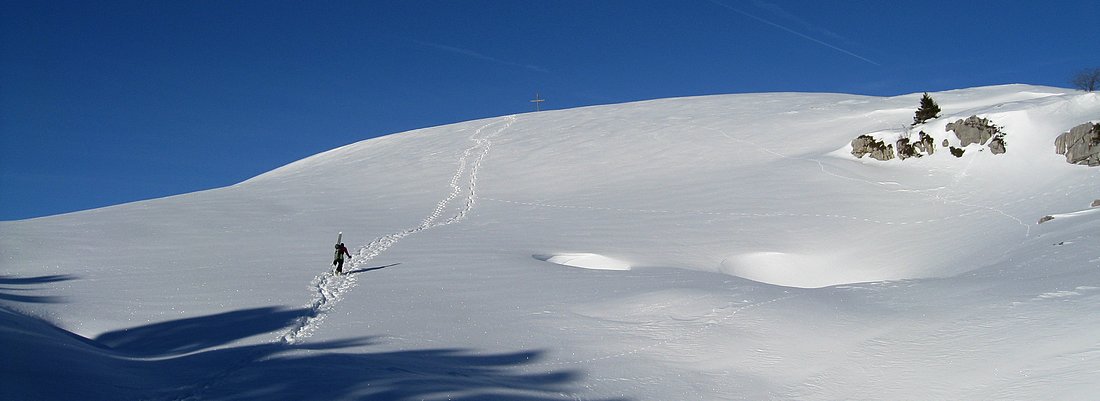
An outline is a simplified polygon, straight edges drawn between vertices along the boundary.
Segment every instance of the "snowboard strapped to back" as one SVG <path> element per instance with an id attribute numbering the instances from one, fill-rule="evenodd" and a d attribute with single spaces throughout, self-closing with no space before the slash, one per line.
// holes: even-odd
<path id="1" fill-rule="evenodd" d="M 342 261 L 342 255 L 343 249 L 341 246 L 342 236 L 342 232 L 338 232 L 338 238 L 335 245 L 335 249 L 334 258 L 332 264 L 335 267 L 341 259 Z"/>

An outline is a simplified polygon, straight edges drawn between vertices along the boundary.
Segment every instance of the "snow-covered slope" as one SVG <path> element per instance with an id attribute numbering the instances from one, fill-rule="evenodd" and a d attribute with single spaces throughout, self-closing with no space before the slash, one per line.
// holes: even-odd
<path id="1" fill-rule="evenodd" d="M 848 143 L 862 133 L 884 137 L 908 131 L 920 94 L 885 98 L 834 94 L 774 93 L 671 99 L 493 118 L 390 135 L 319 154 L 231 187 L 47 218 L 0 223 L 1 378 L 0 398 L 9 399 L 880 399 L 1091 399 L 1100 389 L 1100 240 L 1100 213 L 1089 206 L 1100 197 L 1100 169 L 1068 164 L 1054 152 L 1054 138 L 1077 124 L 1100 121 L 1100 96 L 1056 88 L 1010 85 L 931 93 L 943 110 L 941 117 L 914 128 L 943 141 L 947 123 L 978 114 L 1004 128 L 1008 153 L 996 156 L 974 144 L 961 159 L 942 151 L 928 157 L 883 162 L 852 157 Z M 350 275 L 335 277 L 326 271 L 337 231 L 354 253 Z"/>

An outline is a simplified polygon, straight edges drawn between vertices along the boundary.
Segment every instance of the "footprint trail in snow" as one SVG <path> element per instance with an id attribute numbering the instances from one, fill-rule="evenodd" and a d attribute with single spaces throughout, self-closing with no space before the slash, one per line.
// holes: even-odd
<path id="1" fill-rule="evenodd" d="M 385 235 L 358 249 L 345 267 L 345 271 L 353 271 L 362 266 L 404 238 L 429 229 L 455 223 L 465 219 L 477 200 L 477 186 L 479 169 L 492 148 L 492 139 L 500 135 L 516 121 L 515 115 L 486 124 L 477 129 L 469 139 L 475 143 L 464 151 L 458 162 L 458 167 L 449 184 L 451 190 L 448 195 L 437 203 L 436 207 L 419 225 L 394 233 Z M 318 329 L 328 312 L 332 310 L 348 291 L 357 286 L 357 277 L 349 274 L 338 276 L 329 271 L 315 277 L 309 287 L 313 293 L 313 299 L 309 305 L 310 315 L 302 318 L 278 339 L 285 343 L 293 344 L 308 338 Z M 457 201 L 464 202 L 456 213 L 442 220 L 443 215 L 451 204 Z M 466 182 L 465 188 L 460 184 Z"/>

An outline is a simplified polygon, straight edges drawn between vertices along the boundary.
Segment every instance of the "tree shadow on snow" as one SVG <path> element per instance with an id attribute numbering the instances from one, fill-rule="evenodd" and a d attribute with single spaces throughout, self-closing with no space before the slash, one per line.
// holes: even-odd
<path id="1" fill-rule="evenodd" d="M 71 275 L 51 275 L 32 277 L 19 277 L 4 275 L 0 275 L 0 300 L 28 303 L 60 303 L 65 301 L 64 297 L 54 296 L 47 296 L 24 294 L 22 292 L 36 291 L 39 288 L 28 288 L 27 286 L 65 281 L 76 279 L 78 277 Z"/>
<path id="2" fill-rule="evenodd" d="M 274 344 L 227 350 L 185 359 L 207 359 L 198 363 L 176 361 L 190 366 L 210 366 L 226 361 L 239 361 L 240 354 L 247 355 L 240 368 L 223 372 L 209 378 L 214 384 L 201 384 L 188 395 L 198 399 L 223 400 L 264 399 L 310 399 L 407 400 L 439 399 L 458 400 L 561 400 L 562 394 L 571 392 L 581 377 L 580 371 L 524 371 L 521 367 L 541 358 L 541 351 L 526 351 L 511 353 L 481 354 L 467 349 L 434 349 L 369 353 L 311 352 L 302 354 L 299 350 L 334 350 L 341 347 L 371 345 L 370 338 L 299 346 L 285 346 Z"/>
<path id="3" fill-rule="evenodd" d="M 291 309 L 272 307 L 262 307 L 191 318 L 187 318 L 104 333 L 94 339 L 95 341 L 116 351 L 136 356 L 174 356 L 222 345 L 241 339 L 285 328 L 301 319 L 314 315 L 310 309 Z"/>
<path id="4" fill-rule="evenodd" d="M 9 337 L 28 344 L 14 344 L 22 349 L 34 350 L 13 365 L 41 365 L 51 360 L 78 362 L 43 368 L 51 373 L 44 377 L 17 369 L 18 376 L 0 379 L 17 397 L 25 395 L 35 398 L 63 399 L 77 395 L 82 399 L 187 399 L 220 400 L 286 399 L 416 400 L 427 399 L 474 400 L 559 400 L 579 389 L 580 370 L 555 370 L 533 366 L 545 353 L 536 350 L 502 353 L 488 353 L 467 349 L 430 349 L 377 352 L 363 351 L 378 342 L 370 337 L 302 344 L 287 344 L 277 340 L 277 331 L 290 327 L 300 319 L 313 315 L 310 310 L 269 307 L 243 310 L 140 326 L 99 335 L 92 346 L 78 347 L 63 339 L 51 339 L 49 335 Z M 267 333 L 271 342 L 238 346 L 224 346 L 238 340 Z M 12 326 L 32 327 L 25 322 L 14 322 Z M 354 347 L 356 352 L 340 351 Z"/>

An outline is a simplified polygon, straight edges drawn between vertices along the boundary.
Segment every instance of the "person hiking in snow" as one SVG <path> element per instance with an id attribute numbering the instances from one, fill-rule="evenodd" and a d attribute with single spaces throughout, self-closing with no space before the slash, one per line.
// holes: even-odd
<path id="1" fill-rule="evenodd" d="M 344 263 L 344 258 L 345 254 L 349 259 L 351 256 L 344 244 L 342 242 L 335 245 L 335 254 L 333 264 L 336 268 L 336 274 L 342 274 L 342 267 Z"/>

